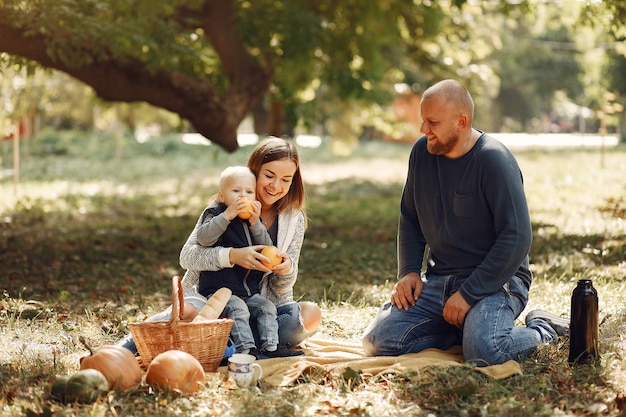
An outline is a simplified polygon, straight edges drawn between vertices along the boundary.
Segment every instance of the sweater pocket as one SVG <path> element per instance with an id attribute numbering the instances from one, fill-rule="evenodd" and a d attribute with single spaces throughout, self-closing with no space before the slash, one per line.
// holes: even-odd
<path id="1" fill-rule="evenodd" d="M 465 194 L 459 193 L 458 191 L 454 193 L 453 206 L 453 212 L 456 217 L 465 218 L 469 218 L 473 216 L 474 212 L 474 207 L 471 193 Z"/>

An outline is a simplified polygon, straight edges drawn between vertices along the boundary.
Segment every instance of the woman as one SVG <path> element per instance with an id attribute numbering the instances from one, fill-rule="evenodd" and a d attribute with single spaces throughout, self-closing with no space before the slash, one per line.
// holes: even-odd
<path id="1" fill-rule="evenodd" d="M 297 279 L 298 263 L 306 226 L 306 218 L 303 210 L 305 199 L 304 184 L 301 176 L 299 158 L 296 146 L 292 143 L 276 137 L 270 137 L 258 143 L 249 158 L 248 166 L 257 177 L 256 193 L 257 199 L 261 204 L 261 219 L 284 261 L 270 270 L 259 261 L 265 258 L 259 252 L 264 246 L 254 245 L 241 248 L 205 247 L 198 244 L 196 235 L 204 214 L 202 213 L 194 229 L 189 236 L 180 253 L 180 264 L 186 271 L 183 277 L 182 284 L 185 295 L 185 302 L 191 311 L 186 310 L 185 314 L 195 315 L 206 304 L 206 298 L 199 294 L 197 287 L 200 271 L 213 271 L 238 265 L 244 268 L 255 269 L 266 272 L 261 284 L 261 295 L 275 303 L 277 307 L 279 328 L 279 344 L 286 347 L 295 347 L 315 332 L 321 323 L 321 310 L 313 302 L 296 302 L 293 298 L 293 287 Z M 117 343 L 136 353 L 137 351 L 130 334 Z M 147 320 L 153 321 L 169 319 L 172 310 L 168 310 Z"/>

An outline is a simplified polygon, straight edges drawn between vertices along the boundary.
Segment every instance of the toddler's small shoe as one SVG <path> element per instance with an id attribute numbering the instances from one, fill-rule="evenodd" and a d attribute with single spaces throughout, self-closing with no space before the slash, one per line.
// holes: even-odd
<path id="1" fill-rule="evenodd" d="M 293 350 L 283 346 L 279 346 L 275 351 L 269 351 L 265 349 L 262 349 L 257 356 L 257 359 L 266 359 L 284 357 L 290 357 L 303 356 L 304 352 L 300 350 Z"/>

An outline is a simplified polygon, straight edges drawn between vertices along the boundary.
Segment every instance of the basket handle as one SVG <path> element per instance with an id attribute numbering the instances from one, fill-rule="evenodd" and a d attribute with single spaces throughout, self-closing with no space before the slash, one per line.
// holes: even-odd
<path id="1" fill-rule="evenodd" d="M 179 276 L 172 276 L 172 308 L 171 327 L 174 328 L 177 326 L 179 321 L 182 317 L 184 310 L 184 298 L 181 281 Z"/>

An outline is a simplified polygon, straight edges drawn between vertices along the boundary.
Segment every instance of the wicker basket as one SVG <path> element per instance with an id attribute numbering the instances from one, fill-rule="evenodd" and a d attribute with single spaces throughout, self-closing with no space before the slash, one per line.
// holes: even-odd
<path id="1" fill-rule="evenodd" d="M 208 322 L 180 322 L 184 306 L 184 299 L 180 279 L 177 275 L 172 280 L 172 313 L 170 321 L 159 321 L 128 324 L 138 351 L 141 365 L 146 369 L 156 355 L 169 350 L 181 350 L 189 353 L 198 359 L 206 372 L 215 372 L 222 359 L 227 345 L 230 332 L 234 322 L 230 319 L 219 319 Z"/>

